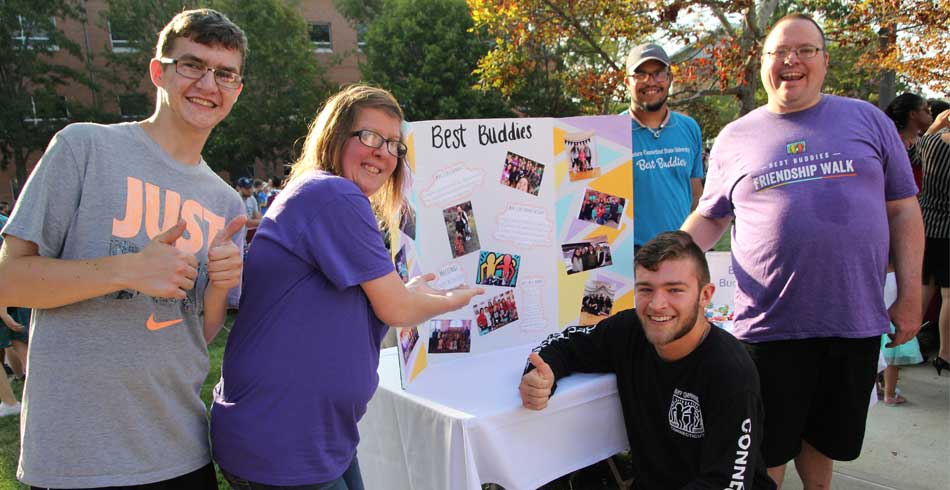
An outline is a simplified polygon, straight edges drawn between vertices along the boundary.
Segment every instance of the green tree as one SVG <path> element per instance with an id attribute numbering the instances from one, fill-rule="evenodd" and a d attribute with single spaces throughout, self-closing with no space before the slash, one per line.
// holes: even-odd
<path id="1" fill-rule="evenodd" d="M 561 115 L 561 107 L 573 108 L 586 113 L 612 114 L 627 98 L 623 84 L 625 56 L 629 48 L 655 32 L 659 19 L 655 6 L 645 0 L 468 0 L 476 25 L 496 38 L 491 50 L 482 57 L 476 70 L 481 88 L 498 90 L 514 102 L 525 101 L 526 112 L 535 111 L 533 115 Z M 554 106 L 544 106 L 544 100 L 553 102 Z"/>
<path id="2" fill-rule="evenodd" d="M 325 76 L 325 70 L 314 57 L 309 40 L 307 23 L 291 3 L 283 0 L 218 0 L 210 3 L 212 7 L 221 11 L 245 30 L 249 44 L 245 85 L 241 95 L 230 116 L 221 123 L 212 135 L 205 149 L 208 161 L 235 174 L 247 174 L 257 159 L 270 166 L 273 173 L 282 175 L 283 170 L 277 167 L 293 160 L 298 153 L 299 145 L 320 105 L 330 93 L 331 87 Z"/>
<path id="3" fill-rule="evenodd" d="M 80 47 L 66 37 L 56 23 L 68 19 L 80 19 L 84 13 L 68 0 L 2 0 L 0 4 L 0 168 L 5 169 L 11 164 L 15 165 L 14 195 L 18 194 L 27 176 L 26 167 L 31 155 L 44 149 L 53 134 L 67 124 L 70 116 L 83 110 L 76 100 L 69 103 L 56 95 L 57 88 L 69 83 L 88 84 L 88 78 L 81 72 L 53 60 L 58 54 L 61 59 L 67 57 L 82 59 Z"/>
<path id="4" fill-rule="evenodd" d="M 499 117 L 511 115 L 498 95 L 473 89 L 476 79 L 472 73 L 480 56 L 487 51 L 487 44 L 472 31 L 472 20 L 464 0 L 384 0 L 382 10 L 386 13 L 372 19 L 366 35 L 366 62 L 361 68 L 365 80 L 391 91 L 401 104 L 408 120 Z"/>

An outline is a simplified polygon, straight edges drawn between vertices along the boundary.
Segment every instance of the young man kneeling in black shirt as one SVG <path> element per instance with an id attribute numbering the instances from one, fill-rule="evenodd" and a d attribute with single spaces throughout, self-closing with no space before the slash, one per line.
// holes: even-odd
<path id="1" fill-rule="evenodd" d="M 685 232 L 677 231 L 660 234 L 638 250 L 635 259 L 635 304 L 640 308 L 623 311 L 590 327 L 569 327 L 563 332 L 549 336 L 531 355 L 519 388 L 524 407 L 537 410 L 544 409 L 555 387 L 555 380 L 575 372 L 615 372 L 629 442 L 633 455 L 634 479 L 639 490 L 700 489 L 775 489 L 775 484 L 768 476 L 760 453 L 763 413 L 757 370 L 743 346 L 728 333 L 711 325 L 702 314 L 714 291 L 704 254 Z"/>

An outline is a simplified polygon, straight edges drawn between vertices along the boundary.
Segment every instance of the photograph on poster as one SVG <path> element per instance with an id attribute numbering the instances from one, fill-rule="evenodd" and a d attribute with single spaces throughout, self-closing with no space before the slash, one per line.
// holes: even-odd
<path id="1" fill-rule="evenodd" d="M 487 301 L 476 304 L 473 308 L 476 324 L 479 330 L 479 335 L 484 335 L 515 321 L 519 319 L 513 291 L 508 291 L 490 299 Z"/>
<path id="2" fill-rule="evenodd" d="M 606 236 L 598 236 L 586 241 L 573 243 L 567 243 L 562 245 L 562 257 L 566 267 L 567 274 L 573 274 L 606 266 L 612 265 L 612 256 Z"/>
<path id="3" fill-rule="evenodd" d="M 704 309 L 704 317 L 712 323 L 721 328 L 725 325 L 734 321 L 734 315 L 735 313 L 731 305 L 727 304 L 715 304 L 711 303 Z"/>
<path id="4" fill-rule="evenodd" d="M 406 255 L 406 248 L 404 244 L 396 254 L 394 258 L 395 267 L 398 274 L 404 283 L 408 282 L 409 276 L 408 265 Z"/>
<path id="5" fill-rule="evenodd" d="M 510 287 L 516 287 L 517 279 L 520 266 L 520 256 L 491 251 L 481 251 L 480 254 L 476 278 L 476 284 Z"/>
<path id="6" fill-rule="evenodd" d="M 589 280 L 585 286 L 581 312 L 600 317 L 606 317 L 610 315 L 612 311 L 613 299 L 615 292 L 613 286 L 607 282 L 595 280 Z"/>
<path id="7" fill-rule="evenodd" d="M 544 170 L 544 165 L 540 163 L 508 151 L 504 163 L 500 183 L 509 187 L 537 196 L 539 192 Z"/>
<path id="8" fill-rule="evenodd" d="M 416 235 L 416 212 L 407 202 L 400 213 L 400 223 L 399 227 L 402 232 L 415 241 Z"/>
<path id="9" fill-rule="evenodd" d="M 608 194 L 599 192 L 592 189 L 587 189 L 582 202 L 578 219 L 614 228 L 618 228 L 624 210 L 626 199 Z"/>
<path id="10" fill-rule="evenodd" d="M 570 158 L 569 176 L 571 181 L 574 181 L 599 177 L 601 174 L 601 169 L 595 153 L 594 134 L 591 130 L 587 132 L 569 134 L 564 136 L 565 145 L 569 152 Z"/>
<path id="11" fill-rule="evenodd" d="M 435 319 L 428 322 L 430 334 L 428 352 L 433 354 L 444 353 L 466 353 L 470 352 L 471 346 L 471 320 L 449 319 Z"/>
<path id="12" fill-rule="evenodd" d="M 404 363 L 408 363 L 410 355 L 417 342 L 419 339 L 419 335 L 417 327 L 399 328 L 399 344 L 403 357 Z"/>
<path id="13" fill-rule="evenodd" d="M 467 201 L 460 204 L 448 207 L 442 211 L 451 252 L 453 258 L 468 254 L 480 248 L 471 201 Z"/>

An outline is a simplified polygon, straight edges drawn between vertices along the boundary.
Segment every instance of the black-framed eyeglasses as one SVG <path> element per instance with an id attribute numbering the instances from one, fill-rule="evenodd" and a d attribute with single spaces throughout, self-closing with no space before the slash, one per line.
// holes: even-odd
<path id="1" fill-rule="evenodd" d="M 792 53 L 796 54 L 799 59 L 810 59 L 815 57 L 823 49 L 818 47 L 808 45 L 795 48 L 780 47 L 770 52 L 766 52 L 767 55 L 777 59 L 784 60 L 788 58 Z"/>
<path id="2" fill-rule="evenodd" d="M 649 72 L 635 71 L 628 76 L 641 83 L 647 82 L 651 78 L 658 83 L 662 83 L 670 80 L 671 72 L 667 69 L 654 72 Z"/>
<path id="3" fill-rule="evenodd" d="M 398 158 L 402 158 L 406 156 L 408 149 L 406 145 L 399 139 L 387 139 L 378 133 L 368 129 L 363 129 L 351 132 L 351 136 L 357 136 L 362 144 L 368 147 L 375 148 L 380 148 L 385 142 L 388 153 Z"/>
<path id="4" fill-rule="evenodd" d="M 233 71 L 213 68 L 199 61 L 188 59 L 162 58 L 158 58 L 159 62 L 163 64 L 174 64 L 179 75 L 189 79 L 201 79 L 208 71 L 212 72 L 214 80 L 219 86 L 230 89 L 236 89 L 241 86 L 244 80 L 243 76 Z"/>

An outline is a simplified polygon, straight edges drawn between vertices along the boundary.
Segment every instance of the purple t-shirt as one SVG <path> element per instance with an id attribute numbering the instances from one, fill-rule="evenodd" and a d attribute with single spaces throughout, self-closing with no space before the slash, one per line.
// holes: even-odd
<path id="1" fill-rule="evenodd" d="M 377 372 L 380 343 L 387 327 L 376 317 L 360 284 L 395 271 L 367 197 L 350 180 L 315 171 L 301 176 L 278 195 L 264 217 L 246 259 L 240 309 L 225 349 L 221 381 L 215 389 L 211 433 L 214 458 L 224 470 L 243 479 L 273 485 L 288 486 L 329 482 L 341 476 L 354 457 L 359 439 L 357 425 L 378 384 Z"/>
<path id="2" fill-rule="evenodd" d="M 865 338 L 889 332 L 889 321 L 882 296 L 888 256 L 889 236 L 886 201 L 915 196 L 916 190 L 908 158 L 892 121 L 870 103 L 825 94 L 815 107 L 789 114 L 773 114 L 763 106 L 723 128 L 712 150 L 705 190 L 697 209 L 704 217 L 717 218 L 733 215 L 737 218 L 732 230 L 733 266 L 737 280 L 735 336 L 750 342 L 823 337 Z"/>

